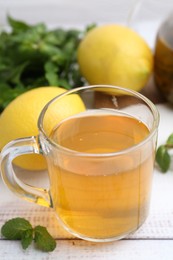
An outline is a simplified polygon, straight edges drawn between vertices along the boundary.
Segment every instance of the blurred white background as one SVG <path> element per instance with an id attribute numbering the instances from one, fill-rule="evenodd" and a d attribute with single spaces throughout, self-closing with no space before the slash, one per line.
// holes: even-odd
<path id="1" fill-rule="evenodd" d="M 159 25 L 173 8 L 173 0 L 89 0 L 85 1 L 81 0 L 0 0 L 0 24 L 1 28 L 6 26 L 6 17 L 8 13 L 14 18 L 21 19 L 30 23 L 43 22 L 47 23 L 48 26 L 59 27 L 82 27 L 92 23 L 102 24 L 109 23 L 116 23 L 127 24 L 137 30 L 152 46 Z"/>
<path id="2" fill-rule="evenodd" d="M 14 16 L 22 18 L 32 22 L 44 21 L 50 24 L 55 24 L 61 25 L 68 24 L 74 26 L 82 24 L 87 24 L 93 22 L 126 22 L 127 18 L 137 1 L 138 0 L 89 0 L 85 1 L 81 0 L 0 0 L 0 23 L 5 24 L 6 14 L 9 13 Z"/>

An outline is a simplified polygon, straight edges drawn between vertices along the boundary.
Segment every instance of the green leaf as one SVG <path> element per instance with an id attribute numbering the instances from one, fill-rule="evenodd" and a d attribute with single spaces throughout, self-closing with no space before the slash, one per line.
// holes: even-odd
<path id="1" fill-rule="evenodd" d="M 58 86 L 62 87 L 68 90 L 71 89 L 71 86 L 66 79 L 59 79 L 58 84 Z"/>
<path id="2" fill-rule="evenodd" d="M 1 234 L 6 238 L 10 240 L 17 240 L 22 239 L 23 233 L 24 232 L 28 230 L 28 229 L 31 230 L 32 228 L 31 223 L 30 225 L 29 221 L 28 221 L 23 218 L 14 218 L 8 221 L 2 226 L 1 230 Z"/>
<path id="3" fill-rule="evenodd" d="M 5 223 L 2 227 L 1 230 L 2 235 L 6 238 L 10 240 L 21 240 L 21 242 L 23 249 L 27 249 L 30 244 L 31 244 L 33 240 L 33 236 L 37 247 L 43 251 L 47 252 L 52 251 L 56 248 L 56 242 L 53 238 L 48 232 L 46 228 L 41 226 L 37 226 L 33 229 L 30 223 L 26 219 L 22 218 L 13 218 Z"/>
<path id="4" fill-rule="evenodd" d="M 0 84 L 0 112 L 3 111 L 4 108 L 15 98 L 26 91 L 28 89 L 23 88 L 22 86 L 16 85 L 16 87 L 14 88 L 10 88 L 9 84 L 7 84 L 3 82 L 1 83 Z"/>
<path id="5" fill-rule="evenodd" d="M 173 132 L 168 138 L 166 144 L 167 145 L 173 146 Z M 172 146 L 172 148 L 173 148 L 173 147 Z"/>
<path id="6" fill-rule="evenodd" d="M 48 252 L 53 251 L 56 247 L 56 242 L 53 238 L 48 232 L 46 228 L 41 226 L 36 226 L 34 229 L 35 234 L 35 238 L 34 239 L 37 247 L 43 251 Z"/>
<path id="7" fill-rule="evenodd" d="M 86 32 L 88 32 L 93 29 L 97 26 L 95 23 L 93 23 L 89 25 L 86 27 Z"/>
<path id="8" fill-rule="evenodd" d="M 10 74 L 8 78 L 8 81 L 10 81 L 15 84 L 21 84 L 21 77 L 23 72 L 27 66 L 28 64 L 27 60 L 26 62 L 23 63 L 19 65 L 14 68 L 13 69 Z"/>
<path id="9" fill-rule="evenodd" d="M 21 241 L 22 247 L 23 249 L 27 249 L 30 244 L 32 243 L 33 239 L 33 229 L 29 229 L 25 231 L 22 233 Z"/>
<path id="10" fill-rule="evenodd" d="M 77 49 L 82 38 L 87 33 L 85 32 L 92 28 L 92 25 L 85 30 L 83 30 L 56 28 L 53 30 L 48 30 L 44 23 L 38 23 L 34 25 L 30 25 L 22 21 L 14 19 L 10 16 L 8 16 L 8 22 L 10 26 L 10 30 L 1 32 L 0 35 L 0 106 L 0 112 L 17 96 L 26 91 L 35 87 L 51 85 L 60 86 L 69 89 L 81 86 L 86 83 L 79 70 L 77 59 Z"/>
<path id="11" fill-rule="evenodd" d="M 22 21 L 16 20 L 9 16 L 8 15 L 7 19 L 10 26 L 12 27 L 13 31 L 17 33 L 18 32 L 23 32 L 30 28 L 30 26 Z"/>
<path id="12" fill-rule="evenodd" d="M 49 44 L 56 46 L 60 46 L 64 43 L 66 36 L 66 32 L 64 30 L 60 29 L 55 29 L 57 30 L 48 31 L 46 35 L 45 36 L 44 41 Z"/>
<path id="13" fill-rule="evenodd" d="M 51 62 L 47 62 L 44 67 L 45 69 L 45 76 L 49 84 L 49 85 L 54 86 L 58 86 L 58 73 L 57 75 L 58 70 L 57 66 L 53 63 Z"/>
<path id="14" fill-rule="evenodd" d="M 156 156 L 156 161 L 158 164 L 162 172 L 164 173 L 169 169 L 171 161 L 171 158 L 168 152 L 166 147 L 163 145 L 162 145 L 157 149 Z"/>

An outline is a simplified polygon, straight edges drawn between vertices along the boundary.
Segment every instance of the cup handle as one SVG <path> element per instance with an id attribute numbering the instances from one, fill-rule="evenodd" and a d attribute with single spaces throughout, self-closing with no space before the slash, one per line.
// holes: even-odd
<path id="1" fill-rule="evenodd" d="M 22 138 L 12 141 L 5 146 L 2 150 L 0 156 L 0 163 L 2 179 L 9 189 L 18 196 L 28 201 L 33 202 L 40 205 L 48 207 L 52 207 L 51 198 L 49 191 L 48 189 L 34 187 L 24 183 L 17 177 L 14 171 L 12 164 L 13 159 L 17 157 L 18 156 L 25 154 L 30 154 L 34 153 L 37 154 L 41 154 L 41 149 L 39 144 L 38 137 L 32 136 L 33 137 Z"/>

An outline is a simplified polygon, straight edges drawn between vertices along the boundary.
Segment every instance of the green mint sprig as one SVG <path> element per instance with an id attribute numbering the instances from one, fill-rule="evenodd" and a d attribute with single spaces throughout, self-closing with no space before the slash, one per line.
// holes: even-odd
<path id="1" fill-rule="evenodd" d="M 41 86 L 56 86 L 69 89 L 85 85 L 86 81 L 81 74 L 77 60 L 77 50 L 80 42 L 87 32 L 96 26 L 95 24 L 88 25 L 82 30 L 70 28 L 68 29 L 57 27 L 53 29 L 49 29 L 45 23 L 38 23 L 31 25 L 23 21 L 14 19 L 8 15 L 7 19 L 9 28 L 9 31 L 3 30 L 0 34 L 0 112 L 2 112 L 7 105 L 15 98 L 19 95 L 33 88 Z"/>
<path id="2" fill-rule="evenodd" d="M 173 132 L 168 138 L 165 144 L 159 146 L 156 152 L 156 161 L 160 169 L 163 173 L 165 173 L 169 170 L 171 162 L 171 159 L 170 150 L 173 149 Z"/>
<path id="3" fill-rule="evenodd" d="M 34 229 L 31 225 L 30 222 L 23 218 L 14 218 L 10 220 L 9 220 L 3 225 L 1 229 L 1 233 L 6 239 L 13 240 L 21 240 L 22 247 L 23 249 L 27 249 L 32 242 L 33 241 L 34 241 L 37 248 L 45 252 L 49 252 L 53 251 L 56 247 L 56 242 L 53 237 L 49 234 L 46 228 L 42 226 L 36 226 Z"/>

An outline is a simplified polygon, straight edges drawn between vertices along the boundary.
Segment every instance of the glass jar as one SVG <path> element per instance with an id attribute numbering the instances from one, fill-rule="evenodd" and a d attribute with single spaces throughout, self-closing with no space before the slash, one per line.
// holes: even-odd
<path id="1" fill-rule="evenodd" d="M 155 45 L 154 60 L 154 78 L 156 85 L 163 96 L 167 101 L 173 104 L 173 11 L 168 17 L 161 25 L 158 31 Z"/>

